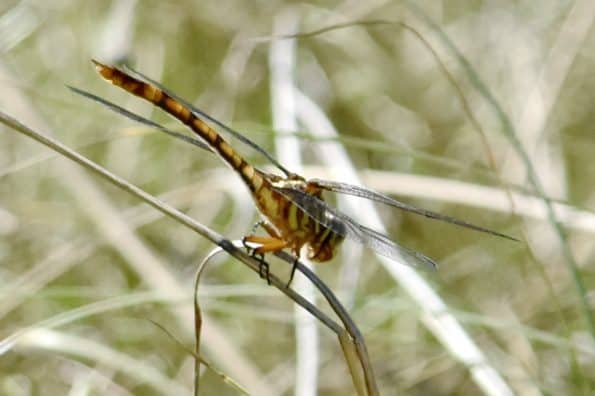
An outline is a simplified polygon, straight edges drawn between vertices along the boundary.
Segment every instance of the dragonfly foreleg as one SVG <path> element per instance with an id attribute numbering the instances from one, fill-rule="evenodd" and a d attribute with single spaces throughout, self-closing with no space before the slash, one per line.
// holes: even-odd
<path id="1" fill-rule="evenodd" d="M 260 253 L 254 253 L 253 256 L 255 259 L 259 261 L 259 275 L 261 279 L 265 279 L 267 280 L 267 284 L 269 285 L 271 284 L 269 274 L 270 276 L 269 268 L 269 264 L 265 261 L 264 256 L 264 254 Z"/>
<path id="2" fill-rule="evenodd" d="M 255 236 L 256 233 L 259 227 L 261 227 L 273 238 L 278 240 L 282 240 L 281 235 L 277 231 L 277 230 L 264 220 L 260 220 L 254 224 L 251 230 L 248 235 L 242 238 L 242 243 L 245 248 L 250 255 L 253 250 L 255 250 L 248 245 L 249 242 L 253 242 L 263 244 L 270 239 L 267 237 L 259 237 Z M 265 238 L 265 242 L 261 241 Z"/>
<path id="3" fill-rule="evenodd" d="M 243 242 L 246 246 L 249 243 L 256 243 L 261 245 L 253 249 L 252 256 L 260 262 L 259 273 L 262 279 L 266 276 L 267 282 L 270 286 L 269 271 L 269 266 L 264 259 L 264 254 L 270 252 L 275 252 L 280 251 L 287 246 L 287 242 L 281 239 L 267 236 L 262 236 L 248 235 L 243 238 Z"/>
<path id="4" fill-rule="evenodd" d="M 256 222 L 251 229 L 248 235 L 243 237 L 242 239 L 242 243 L 248 254 L 252 255 L 254 252 L 254 248 L 251 247 L 247 244 L 250 242 L 256 242 L 249 239 L 253 237 L 259 227 L 263 227 L 264 229 L 268 231 L 266 227 L 266 222 L 263 220 L 259 220 L 261 221 Z M 273 236 L 277 237 L 276 235 Z"/>
<path id="5" fill-rule="evenodd" d="M 248 244 L 249 241 L 247 240 L 248 236 L 244 236 L 241 241 L 248 254 L 252 256 L 254 252 L 254 248 L 250 247 Z"/>
<path id="6" fill-rule="evenodd" d="M 263 220 L 259 220 L 261 221 L 257 221 L 253 226 L 249 234 L 250 235 L 251 235 L 255 234 L 259 227 L 263 227 L 264 229 L 264 225 L 267 223 Z"/>
<path id="7" fill-rule="evenodd" d="M 242 237 L 242 243 L 246 250 L 248 254 L 259 262 L 259 274 L 260 278 L 265 278 L 266 275 L 267 282 L 270 286 L 269 270 L 269 266 L 264 259 L 264 253 L 256 253 L 256 248 L 251 247 L 248 243 L 253 241 L 249 239 L 252 235 Z M 254 225 L 253 230 L 254 230 L 258 227 L 260 222 L 259 222 Z"/>
<path id="8" fill-rule="evenodd" d="M 292 264 L 292 267 L 289 279 L 286 285 L 287 289 L 288 288 L 290 287 L 294 277 L 298 264 L 299 260 L 299 256 L 295 256 L 294 260 Z"/>
<path id="9" fill-rule="evenodd" d="M 275 252 L 280 251 L 287 247 L 287 242 L 282 239 L 274 237 L 266 236 L 262 236 L 248 235 L 243 238 L 243 244 L 254 243 L 261 245 L 253 249 L 256 254 L 263 254 L 271 252 Z"/>

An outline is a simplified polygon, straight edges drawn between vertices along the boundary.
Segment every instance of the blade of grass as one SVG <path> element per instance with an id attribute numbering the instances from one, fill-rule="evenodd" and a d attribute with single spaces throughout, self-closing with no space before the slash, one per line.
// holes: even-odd
<path id="1" fill-rule="evenodd" d="M 412 1 L 405 2 L 415 15 L 434 31 L 442 43 L 455 58 L 463 69 L 474 87 L 485 99 L 494 111 L 501 124 L 501 130 L 521 159 L 526 169 L 529 181 L 543 201 L 546 209 L 548 219 L 559 238 L 562 252 L 565 258 L 565 262 L 574 282 L 583 317 L 587 328 L 594 340 L 595 338 L 595 323 L 592 311 L 590 307 L 586 288 L 577 263 L 569 246 L 566 235 L 559 222 L 552 205 L 552 201 L 547 195 L 535 170 L 527 152 L 523 146 L 510 119 L 486 85 L 481 79 L 471 64 L 439 26 Z"/>
<path id="2" fill-rule="evenodd" d="M 298 129 L 294 95 L 293 91 L 296 56 L 296 40 L 283 40 L 270 42 L 269 55 L 271 107 L 273 129 L 278 131 L 278 137 L 275 142 L 277 158 L 282 158 L 286 166 L 299 174 L 302 170 L 302 163 L 299 140 L 293 135 Z M 316 394 L 318 389 L 319 355 L 319 334 L 317 326 L 313 318 L 297 306 L 294 306 L 294 322 L 296 359 L 295 390 L 295 396 L 311 396 Z M 292 33 L 297 30 L 299 23 L 299 17 L 297 8 L 290 6 L 283 9 L 276 15 L 273 25 L 273 34 L 288 32 Z M 316 305 L 316 298 L 314 286 L 299 275 L 294 282 L 294 288 Z M 311 270 L 316 271 L 310 262 L 303 261 Z"/>
<path id="3" fill-rule="evenodd" d="M 189 394 L 189 389 L 164 376 L 162 372 L 156 368 L 97 342 L 77 336 L 66 334 L 53 330 L 39 328 L 28 333 L 18 341 L 17 347 L 25 349 L 37 349 L 75 356 L 80 359 L 93 361 L 102 366 L 110 367 L 141 382 L 149 385 L 163 395 L 180 395 Z"/>

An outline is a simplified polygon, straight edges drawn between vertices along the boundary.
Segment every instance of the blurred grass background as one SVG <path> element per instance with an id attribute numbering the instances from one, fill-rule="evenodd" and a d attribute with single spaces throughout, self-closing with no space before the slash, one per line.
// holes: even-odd
<path id="1" fill-rule="evenodd" d="M 429 41 L 455 79 L 486 134 L 498 171 L 492 169 L 486 148 L 443 70 L 418 38 L 394 24 L 355 26 L 298 39 L 295 69 L 296 85 L 326 112 L 369 188 L 407 197 L 402 200 L 528 239 L 516 244 L 379 207 L 392 238 L 440 261 L 439 271 L 424 274 L 515 394 L 586 394 L 595 387 L 595 344 L 561 249 L 544 216 L 534 215 L 533 206 L 516 205 L 517 212 L 490 210 L 491 201 L 478 193 L 482 186 L 500 187 L 500 177 L 515 191 L 530 189 L 523 165 L 516 158 L 491 107 L 473 87 L 468 74 L 426 25 L 401 2 L 179 1 L 43 2 L 3 0 L 0 4 L 0 108 L 30 126 L 49 133 L 110 170 L 163 199 L 230 238 L 241 238 L 258 218 L 246 189 L 216 157 L 145 129 L 69 92 L 64 84 L 84 88 L 174 128 L 180 128 L 160 112 L 101 81 L 92 68 L 90 58 L 111 62 L 126 61 L 274 153 L 275 132 L 271 120 L 269 41 L 254 38 L 269 35 L 280 13 L 296 14 L 302 33 L 349 21 L 382 19 L 408 22 Z M 191 391 L 192 357 L 147 318 L 161 324 L 190 346 L 193 325 L 190 317 L 192 277 L 197 264 L 212 247 L 206 241 L 106 183 L 78 169 L 40 145 L 2 127 L 0 135 L 0 335 L 1 339 L 29 326 L 70 317 L 52 329 L 30 334 L 0 357 L 0 393 L 8 395 L 49 394 L 178 394 Z M 593 18 L 595 7 L 590 1 L 424 1 L 415 3 L 444 31 L 470 62 L 515 125 L 549 196 L 580 210 L 561 218 L 593 307 L 593 219 L 595 167 L 594 104 L 595 95 Z M 401 291 L 369 252 L 364 252 L 357 275 L 348 253 L 317 267 L 321 277 L 340 294 L 365 336 L 382 394 L 466 395 L 481 393 L 466 367 L 455 360 L 419 321 L 424 312 Z M 293 394 L 295 343 L 291 302 L 235 261 L 222 259 L 209 269 L 202 290 L 209 344 L 202 351 L 254 394 Z M 326 329 L 321 329 L 319 395 L 343 395 L 354 393 L 338 343 Z M 457 202 L 456 187 L 438 192 L 414 185 L 397 185 L 392 177 L 403 174 L 470 183 L 465 205 Z M 208 370 L 202 377 L 203 394 L 238 394 Z M 310 149 L 321 143 L 302 130 L 306 166 L 321 163 Z M 243 146 L 239 150 L 257 165 L 266 166 L 262 158 Z M 307 175 L 319 175 L 325 169 L 313 168 Z"/>

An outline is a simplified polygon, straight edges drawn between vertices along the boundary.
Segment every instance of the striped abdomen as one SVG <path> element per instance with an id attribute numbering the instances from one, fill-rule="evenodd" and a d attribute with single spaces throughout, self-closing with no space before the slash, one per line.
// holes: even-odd
<path id="1" fill-rule="evenodd" d="M 160 89 L 148 83 L 139 80 L 115 68 L 93 61 L 99 74 L 112 84 L 148 101 L 159 107 L 188 126 L 198 135 L 227 163 L 238 172 L 251 191 L 255 192 L 262 186 L 263 180 L 253 167 L 249 164 L 212 128 L 202 120 L 194 115 L 192 111 Z"/>

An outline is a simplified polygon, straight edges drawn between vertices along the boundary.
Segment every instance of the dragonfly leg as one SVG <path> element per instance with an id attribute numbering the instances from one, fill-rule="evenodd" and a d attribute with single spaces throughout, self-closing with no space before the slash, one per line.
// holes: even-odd
<path id="1" fill-rule="evenodd" d="M 295 256 L 295 258 L 292 264 L 292 267 L 289 279 L 286 285 L 287 289 L 288 288 L 290 287 L 294 277 L 297 267 L 299 260 L 299 256 Z"/>
<path id="2" fill-rule="evenodd" d="M 269 274 L 269 265 L 264 259 L 264 254 L 260 253 L 256 253 L 252 256 L 259 261 L 259 275 L 261 279 L 265 279 L 267 280 L 267 284 L 270 285 L 271 284 Z"/>
<path id="3" fill-rule="evenodd" d="M 250 255 L 254 252 L 254 249 L 248 246 L 248 242 L 264 243 L 259 240 L 257 241 L 256 239 L 261 237 L 257 237 L 254 235 L 259 227 L 263 227 L 268 234 L 272 237 L 276 239 L 281 240 L 282 238 L 276 230 L 269 224 L 265 220 L 260 220 L 254 224 L 249 234 L 242 238 L 242 243 L 245 248 Z M 262 237 L 268 240 L 268 237 Z"/>
<path id="4" fill-rule="evenodd" d="M 252 256 L 260 262 L 259 270 L 259 274 L 263 279 L 266 275 L 267 282 L 270 286 L 269 271 L 269 267 L 264 258 L 264 253 L 280 251 L 288 245 L 284 240 L 272 237 L 249 235 L 243 238 L 244 243 L 251 242 L 261 244 L 253 250 Z"/>
<path id="5" fill-rule="evenodd" d="M 254 224 L 248 236 L 244 236 L 242 239 L 242 244 L 246 250 L 248 254 L 252 255 L 254 251 L 254 249 L 249 246 L 248 243 L 249 242 L 248 237 L 255 234 L 258 227 L 262 226 L 264 222 L 262 219 Z"/>
<path id="6" fill-rule="evenodd" d="M 261 227 L 268 233 L 268 234 L 274 238 L 278 239 L 282 239 L 281 235 L 278 232 L 273 226 L 266 221 L 264 220 L 260 220 L 254 224 L 249 234 L 250 235 L 254 235 L 260 226 Z"/>
<path id="7" fill-rule="evenodd" d="M 276 252 L 281 250 L 287 247 L 287 242 L 279 238 L 272 237 L 268 236 L 262 236 L 248 235 L 243 238 L 244 243 L 255 243 L 261 245 L 253 249 L 255 253 L 262 254 L 272 252 Z"/>
<path id="8" fill-rule="evenodd" d="M 254 249 L 249 246 L 248 243 L 248 236 L 244 236 L 241 241 L 244 247 L 249 255 L 252 255 L 254 251 Z"/>
<path id="9" fill-rule="evenodd" d="M 266 223 L 264 220 L 259 220 L 261 221 L 257 221 L 253 226 L 249 234 L 250 235 L 251 235 L 255 234 L 258 228 L 261 227 L 265 228 L 264 227 Z"/>

